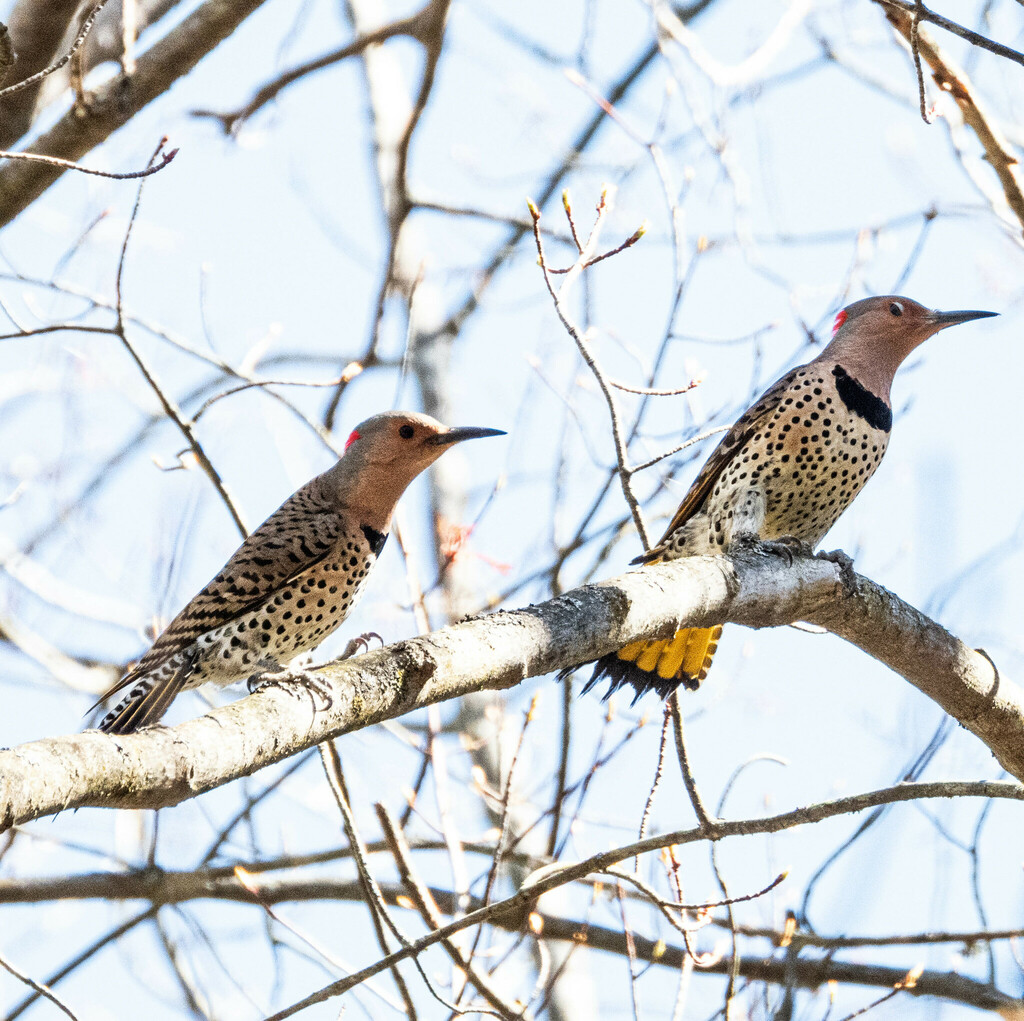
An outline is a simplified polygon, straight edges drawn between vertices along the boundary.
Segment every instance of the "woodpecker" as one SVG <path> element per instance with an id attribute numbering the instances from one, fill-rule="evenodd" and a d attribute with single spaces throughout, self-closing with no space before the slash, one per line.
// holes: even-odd
<path id="1" fill-rule="evenodd" d="M 125 735 L 160 719 L 178 692 L 209 682 L 224 685 L 265 673 L 277 673 L 298 656 L 318 646 L 351 613 L 384 546 L 395 506 L 408 485 L 452 445 L 470 439 L 505 434 L 501 430 L 477 427 L 448 428 L 427 415 L 395 411 L 377 415 L 359 424 L 348 438 L 344 453 L 334 466 L 299 489 L 243 542 L 216 576 L 178 614 L 139 662 L 102 696 L 101 702 L 127 688 L 127 693 L 99 724 L 100 731 Z"/>
<path id="2" fill-rule="evenodd" d="M 688 556 L 718 554 L 740 539 L 816 546 L 874 473 L 886 451 L 893 419 L 889 391 L 896 371 L 911 352 L 940 329 L 998 314 L 977 310 L 946 312 L 931 310 L 904 296 L 877 296 L 854 302 L 835 315 L 831 341 L 816 358 L 782 376 L 737 420 L 703 466 L 658 544 L 631 563 L 645 565 Z M 638 640 L 598 660 L 583 693 L 605 678 L 611 682 L 606 697 L 627 684 L 640 696 L 651 690 L 666 699 L 679 685 L 695 690 L 706 677 L 723 630 L 719 627 L 682 629 L 668 640 Z"/>

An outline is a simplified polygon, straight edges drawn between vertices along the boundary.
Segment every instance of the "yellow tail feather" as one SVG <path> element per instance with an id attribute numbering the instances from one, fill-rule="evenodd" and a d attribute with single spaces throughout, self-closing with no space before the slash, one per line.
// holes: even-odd
<path id="1" fill-rule="evenodd" d="M 617 658 L 633 664 L 635 669 L 655 675 L 663 681 L 673 680 L 695 689 L 705 678 L 713 659 L 722 630 L 720 626 L 710 628 L 681 629 L 671 640 L 657 640 L 634 642 L 617 652 Z"/>

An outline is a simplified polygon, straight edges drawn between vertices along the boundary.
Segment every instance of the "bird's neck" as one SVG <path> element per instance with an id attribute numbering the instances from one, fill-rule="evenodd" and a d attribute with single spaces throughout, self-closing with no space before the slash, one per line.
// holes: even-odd
<path id="1" fill-rule="evenodd" d="M 861 387 L 888 407 L 890 403 L 891 385 L 895 374 L 906 354 L 884 343 L 867 344 L 855 335 L 846 337 L 840 332 L 812 363 L 820 365 L 831 373 L 833 367 L 838 366 Z"/>
<path id="2" fill-rule="evenodd" d="M 392 515 L 398 501 L 408 484 L 408 479 L 382 466 L 370 464 L 358 466 L 354 464 L 346 465 L 344 458 L 317 479 L 324 502 L 339 511 L 343 509 L 355 518 L 358 525 L 367 526 L 378 533 L 387 534 L 390 529 Z"/>

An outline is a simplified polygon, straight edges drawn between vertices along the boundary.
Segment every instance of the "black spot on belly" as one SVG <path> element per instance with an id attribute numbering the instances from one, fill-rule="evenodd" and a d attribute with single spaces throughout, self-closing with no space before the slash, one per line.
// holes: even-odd
<path id="1" fill-rule="evenodd" d="M 374 555 L 378 556 L 383 548 L 389 534 L 380 532 L 366 525 L 362 525 L 361 529 Z"/>
<path id="2" fill-rule="evenodd" d="M 892 429 L 892 410 L 881 398 L 872 393 L 853 377 L 839 364 L 831 370 L 836 379 L 836 388 L 843 402 L 852 413 L 862 418 L 873 428 L 888 432 Z"/>

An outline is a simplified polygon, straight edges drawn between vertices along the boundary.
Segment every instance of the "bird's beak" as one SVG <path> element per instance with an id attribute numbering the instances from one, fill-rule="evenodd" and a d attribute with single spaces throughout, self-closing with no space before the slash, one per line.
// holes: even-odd
<path id="1" fill-rule="evenodd" d="M 482 427 L 453 427 L 442 433 L 435 434 L 426 440 L 427 444 L 440 446 L 454 444 L 466 440 L 491 436 L 505 435 L 504 430 Z"/>
<path id="2" fill-rule="evenodd" d="M 970 310 L 943 312 L 934 310 L 929 313 L 929 320 L 937 329 L 941 329 L 978 319 L 996 316 L 1000 314 L 988 311 Z"/>

